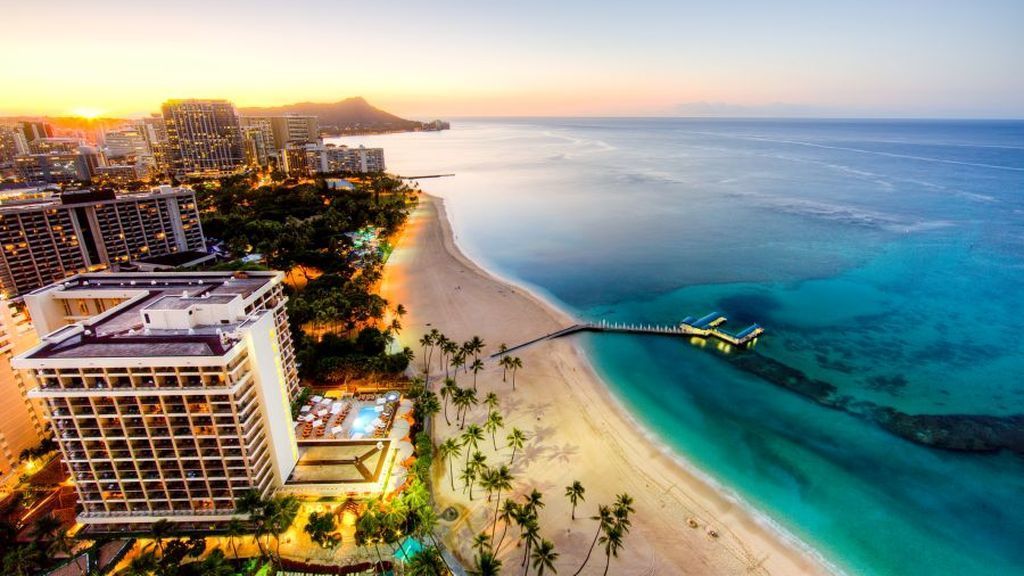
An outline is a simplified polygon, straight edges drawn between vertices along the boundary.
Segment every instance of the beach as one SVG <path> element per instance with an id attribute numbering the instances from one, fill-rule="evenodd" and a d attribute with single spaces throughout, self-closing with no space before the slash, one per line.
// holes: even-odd
<path id="1" fill-rule="evenodd" d="M 575 320 L 530 293 L 496 278 L 469 260 L 459 251 L 442 200 L 423 194 L 386 267 L 380 290 L 393 306 L 402 303 L 408 310 L 399 339 L 417 352 L 416 366 L 422 368 L 420 337 L 434 327 L 460 343 L 478 334 L 485 342 L 485 369 L 478 376 L 479 397 L 493 390 L 500 398 L 506 426 L 498 435 L 496 451 L 488 433 L 480 446 L 489 466 L 510 462 L 502 439 L 513 426 L 525 431 L 529 439 L 512 466 L 513 496 L 520 498 L 534 488 L 543 493 L 545 505 L 540 512 L 541 537 L 552 541 L 559 556 L 556 565 L 560 573 L 573 574 L 588 553 L 597 525 L 591 518 L 600 504 L 612 504 L 617 494 L 627 493 L 635 499 L 632 528 L 609 574 L 825 574 L 832 571 L 810 551 L 669 452 L 645 431 L 611 395 L 571 338 L 542 342 L 515 352 L 523 361 L 513 392 L 511 381 L 502 382 L 502 370 L 490 356 L 502 342 L 511 346 L 571 325 Z M 448 546 L 469 564 L 472 536 L 489 528 L 495 506 L 477 486 L 472 502 L 458 479 L 460 465 L 456 463 L 454 492 L 446 463 L 442 462 L 433 481 L 440 510 L 452 506 L 461 513 L 454 522 L 440 524 Z M 518 566 L 523 554 L 513 525 L 499 553 L 507 571 Z M 577 479 L 586 489 L 585 500 L 579 504 L 574 521 L 564 488 Z M 446 425 L 443 413 L 435 418 L 435 443 L 460 432 L 456 423 Z M 604 569 L 605 557 L 599 544 L 583 574 L 599 574 Z M 488 411 L 482 404 L 470 411 L 466 422 L 481 424 Z M 439 389 L 437 354 L 431 368 L 432 389 Z M 473 374 L 459 373 L 459 386 L 472 386 Z"/>

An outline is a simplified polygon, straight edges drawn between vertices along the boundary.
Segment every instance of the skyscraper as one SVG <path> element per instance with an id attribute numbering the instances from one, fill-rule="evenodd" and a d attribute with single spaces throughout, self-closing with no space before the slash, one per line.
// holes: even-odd
<path id="1" fill-rule="evenodd" d="M 191 176 L 218 176 L 237 172 L 244 164 L 244 153 L 240 126 L 234 106 L 226 100 L 191 100 L 171 100 L 164 103 L 162 109 L 167 135 L 171 169 L 176 175 L 184 177 Z"/>
<path id="2" fill-rule="evenodd" d="M 77 489 L 82 510 L 77 519 L 93 531 L 137 530 L 163 518 L 186 528 L 204 528 L 233 518 L 238 498 L 251 489 L 265 496 L 285 484 L 299 456 L 289 404 L 298 392 L 298 379 L 279 272 L 209 273 L 83 274 L 34 292 L 24 298 L 42 343 L 12 360 L 14 366 L 31 372 L 39 386 L 29 394 L 44 401 L 59 445 Z"/>

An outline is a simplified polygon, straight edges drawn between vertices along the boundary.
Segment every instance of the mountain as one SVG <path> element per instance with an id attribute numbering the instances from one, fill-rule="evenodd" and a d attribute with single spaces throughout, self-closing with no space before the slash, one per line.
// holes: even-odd
<path id="1" fill-rule="evenodd" d="M 306 102 L 274 107 L 239 108 L 239 114 L 246 116 L 309 115 L 317 116 L 322 130 L 329 134 L 344 134 L 382 132 L 437 130 L 447 128 L 447 124 L 439 121 L 428 123 L 404 119 L 370 105 L 363 97 L 354 97 L 331 103 L 318 103 Z"/>

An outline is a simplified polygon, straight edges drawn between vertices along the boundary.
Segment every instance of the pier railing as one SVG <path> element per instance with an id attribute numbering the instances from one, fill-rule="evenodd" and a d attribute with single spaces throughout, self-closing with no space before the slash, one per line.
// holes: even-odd
<path id="1" fill-rule="evenodd" d="M 607 321 L 579 323 L 507 348 L 506 354 L 542 341 L 559 338 L 582 332 L 602 332 L 656 335 L 694 336 L 704 338 L 714 338 L 735 346 L 745 346 L 764 333 L 764 329 L 755 324 L 742 331 L 739 337 L 718 328 L 727 321 L 726 317 L 714 313 L 691 323 L 684 321 L 677 325 L 662 325 L 642 323 L 609 322 Z M 498 357 L 497 353 L 491 357 Z"/>

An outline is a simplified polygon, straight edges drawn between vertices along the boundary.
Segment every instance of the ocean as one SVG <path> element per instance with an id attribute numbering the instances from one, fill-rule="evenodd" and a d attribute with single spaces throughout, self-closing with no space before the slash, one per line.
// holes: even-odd
<path id="1" fill-rule="evenodd" d="M 581 319 L 667 324 L 719 310 L 734 331 L 756 321 L 767 329 L 751 352 L 725 351 L 676 337 L 593 334 L 580 338 L 587 355 L 613 392 L 665 444 L 850 574 L 1024 574 L 1024 192 L 1024 121 L 596 119 L 455 120 L 450 131 L 344 138 L 338 142 L 384 147 L 389 170 L 406 175 L 454 173 L 455 177 L 421 180 L 421 188 L 446 198 L 460 246 L 480 264 L 541 294 Z M 933 446 L 946 443 L 970 450 L 953 451 Z"/>

